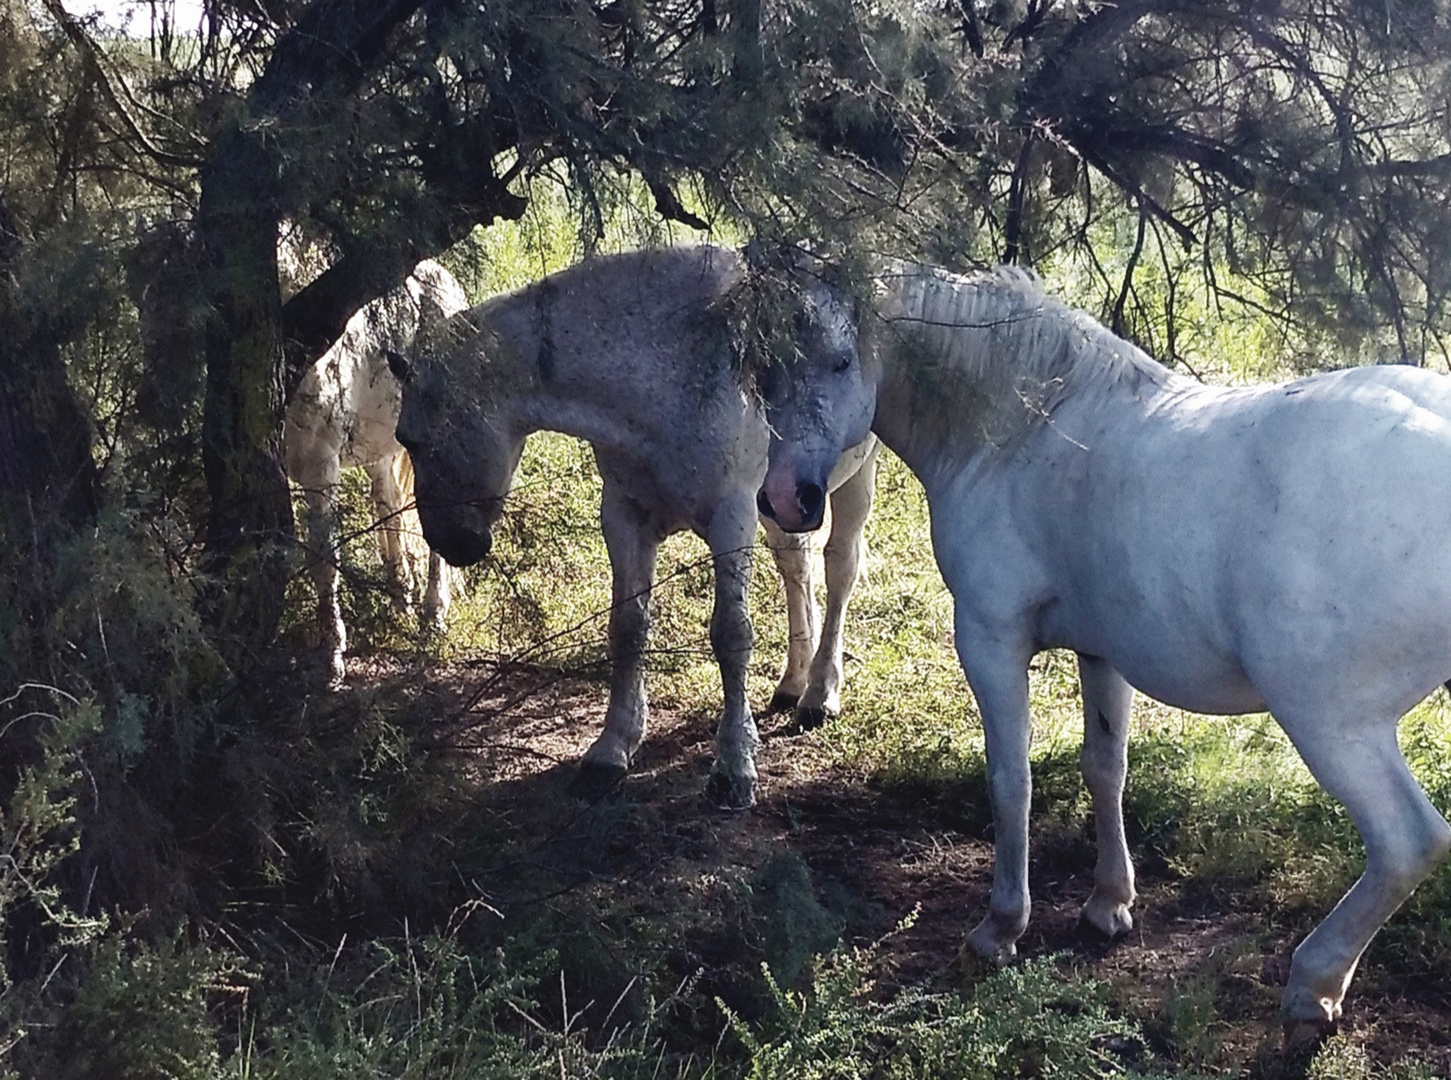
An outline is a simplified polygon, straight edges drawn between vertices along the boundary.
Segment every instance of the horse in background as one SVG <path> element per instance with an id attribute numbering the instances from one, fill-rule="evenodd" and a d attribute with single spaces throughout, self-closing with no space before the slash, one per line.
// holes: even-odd
<path id="1" fill-rule="evenodd" d="M 738 343 L 726 310 L 747 272 L 741 256 L 728 249 L 704 246 L 640 251 L 592 259 L 455 317 L 436 340 L 453 339 L 441 348 L 424 350 L 411 364 L 402 355 L 391 358 L 404 391 L 397 435 L 418 470 L 417 508 L 428 544 L 454 566 L 471 565 L 487 556 L 528 435 L 546 428 L 590 441 L 603 484 L 600 520 L 612 568 L 612 603 L 608 630 L 611 674 L 604 729 L 585 755 L 572 790 L 585 798 L 598 797 L 624 775 L 644 737 L 648 712 L 644 670 L 657 551 L 665 537 L 689 529 L 708 542 L 716 591 L 709 636 L 721 673 L 724 699 L 708 793 L 723 808 L 747 808 L 756 799 L 758 731 L 747 701 L 746 676 L 754 637 L 745 602 L 758 519 L 756 493 L 765 474 L 769 431 L 757 404 L 744 394 L 738 376 Z M 823 505 L 829 494 L 834 523 L 824 551 L 828 594 L 825 622 L 820 624 L 812 586 L 809 544 L 769 526 L 767 541 L 785 583 L 790 629 L 788 659 L 772 705 L 797 704 L 797 722 L 807 727 L 838 709 L 842 669 L 842 626 L 848 598 L 860 575 L 864 527 L 873 497 L 877 442 L 866 432 L 822 490 Z"/>
<path id="2" fill-rule="evenodd" d="M 955 645 L 983 722 L 996 849 L 988 914 L 968 937 L 974 952 L 1001 963 L 1011 957 L 1029 919 L 1028 852 L 1030 798 L 1028 664 L 1044 648 L 1070 648 L 1078 654 L 1084 711 L 1083 772 L 1093 803 L 1099 858 L 1083 919 L 1111 937 L 1131 929 L 1135 882 L 1121 815 L 1133 688 L 1174 706 L 1212 715 L 1270 711 L 1325 791 L 1345 806 L 1367 850 L 1364 874 L 1295 950 L 1281 1009 L 1291 1041 L 1313 1039 L 1335 1024 L 1360 957 L 1377 930 L 1451 850 L 1451 829 L 1415 780 L 1397 743 L 1398 720 L 1451 676 L 1451 379 L 1408 365 L 1353 368 L 1274 385 L 1219 388 L 1176 375 L 1084 314 L 1049 298 L 1034 277 L 1013 269 L 968 277 L 906 263 L 881 273 L 873 308 L 859 323 L 859 347 L 787 363 L 766 409 L 775 429 L 762 503 L 786 529 L 812 529 L 820 518 L 820 495 L 843 453 L 872 430 L 905 461 L 925 487 L 937 562 L 955 602 Z M 850 305 L 822 287 L 818 315 L 835 326 Z"/>
<path id="3" fill-rule="evenodd" d="M 368 473 L 380 552 L 396 605 L 406 608 L 419 589 L 417 564 L 426 556 L 409 540 L 419 532 L 405 527 L 404 514 L 413 499 L 413 466 L 394 435 L 400 408 L 400 388 L 387 366 L 386 351 L 412 348 L 416 339 L 468 305 L 462 287 L 446 269 L 432 261 L 423 261 L 401 287 L 358 310 L 338 340 L 308 371 L 288 406 L 283 432 L 286 473 L 304 492 L 309 568 L 317 595 L 319 632 L 334 685 L 342 683 L 347 636 L 338 597 L 340 542 L 338 522 L 339 484 L 343 468 L 358 465 Z M 428 551 L 421 615 L 425 627 L 441 628 L 449 606 L 448 574 L 437 555 Z"/>

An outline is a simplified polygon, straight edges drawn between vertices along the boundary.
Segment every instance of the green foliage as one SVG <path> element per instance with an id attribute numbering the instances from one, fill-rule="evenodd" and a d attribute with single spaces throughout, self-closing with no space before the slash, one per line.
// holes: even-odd
<path id="1" fill-rule="evenodd" d="M 79 850 L 80 839 L 74 813 L 82 777 L 78 748 L 101 727 L 100 711 L 92 702 L 81 702 L 51 687 L 24 685 L 3 705 L 22 700 L 31 708 L 9 721 L 0 736 L 13 744 L 5 750 L 14 750 L 18 725 L 38 723 L 40 729 L 35 738 L 36 763 L 19 765 L 19 774 L 0 813 L 0 951 L 9 948 L 4 931 L 21 906 L 38 908 L 51 941 L 63 945 L 82 944 L 104 931 L 108 920 L 73 911 L 54 876 L 65 860 Z M 0 971 L 0 991 L 10 988 L 9 966 Z"/>
<path id="2" fill-rule="evenodd" d="M 1330 1039 L 1316 1054 L 1306 1070 L 1306 1080 L 1432 1080 L 1435 1074 L 1413 1057 L 1407 1057 L 1387 1066 L 1379 1065 L 1373 1061 L 1364 1048 L 1345 1036 L 1337 1036 Z"/>
<path id="3" fill-rule="evenodd" d="M 821 905 L 815 897 L 808 868 L 798 855 L 790 853 L 780 853 L 772 856 L 750 880 L 755 910 L 761 929 L 762 944 L 774 985 L 800 990 L 806 989 L 810 982 L 812 959 L 835 946 L 843 927 L 842 921 Z"/>
<path id="4" fill-rule="evenodd" d="M 771 979 L 774 1009 L 768 1020 L 752 1026 L 731 1015 L 732 1029 L 747 1051 L 749 1080 L 867 1080 L 872 1077 L 929 1080 L 995 1080 L 1007 1076 L 1103 1077 L 1120 1071 L 1125 1050 L 1132 1057 L 1140 1051 L 1134 1026 L 1110 1014 L 1103 985 L 1088 979 L 1062 976 L 1051 958 L 1031 961 L 997 972 L 962 994 L 907 988 L 885 995 L 876 992 L 871 975 L 875 952 L 870 949 L 841 950 L 820 962 L 812 994 L 783 990 Z"/>
<path id="5" fill-rule="evenodd" d="M 223 1074 L 217 1027 L 208 1009 L 210 995 L 242 996 L 247 993 L 246 974 L 226 955 L 178 941 L 170 945 L 129 947 L 114 935 L 102 940 L 83 963 L 86 967 L 53 1029 L 35 1038 L 26 1055 L 32 1073 L 64 1080 L 104 1077 L 120 1080 L 210 1080 Z"/>
<path id="6" fill-rule="evenodd" d="M 68 950 L 88 945 L 106 930 L 109 920 L 77 910 L 63 886 L 63 873 L 81 845 L 74 811 L 83 780 L 79 749 L 101 726 L 100 709 L 51 687 L 26 684 L 0 706 L 21 706 L 0 730 L 0 750 L 16 770 L 0 811 L 0 955 L 7 960 L 0 972 L 0 1069 L 40 1015 L 36 1004 L 54 964 L 65 961 Z M 21 737 L 37 728 L 27 746 Z M 24 957 L 23 967 L 11 964 Z"/>

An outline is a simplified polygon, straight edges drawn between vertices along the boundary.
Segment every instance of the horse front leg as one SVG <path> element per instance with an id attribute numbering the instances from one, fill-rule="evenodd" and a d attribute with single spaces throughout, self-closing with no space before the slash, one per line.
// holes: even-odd
<path id="1" fill-rule="evenodd" d="M 831 494 L 831 530 L 824 552 L 827 603 L 821 636 L 811 667 L 807 686 L 801 697 L 795 716 L 796 725 L 803 730 L 817 727 L 840 713 L 840 689 L 843 682 L 844 621 L 850 597 L 860 579 L 866 550 L 864 530 L 873 504 L 877 456 L 874 448 L 855 473 Z"/>
<path id="2" fill-rule="evenodd" d="M 618 486 L 605 479 L 601 509 L 601 525 L 612 569 L 612 598 L 608 629 L 611 669 L 609 694 L 604 729 L 585 754 L 569 793 L 592 802 L 605 794 L 625 775 L 645 734 L 648 718 L 648 701 L 644 676 L 650 624 L 649 603 L 655 576 L 656 559 L 663 532 L 652 515 L 620 492 Z"/>
<path id="3" fill-rule="evenodd" d="M 1031 649 L 1005 644 L 998 635 L 987 633 L 963 619 L 959 611 L 956 627 L 956 645 L 968 682 L 977 700 L 984 728 L 989 791 L 994 827 L 994 874 L 988 914 L 969 935 L 967 944 L 974 952 L 996 964 L 1004 964 L 1016 954 L 1015 942 L 1027 927 L 1030 905 L 1028 881 L 1028 826 L 1031 786 L 1029 759 L 1030 725 L 1027 672 Z"/>
<path id="4" fill-rule="evenodd" d="M 1083 909 L 1081 919 L 1109 938 L 1119 937 L 1133 928 L 1131 906 L 1135 898 L 1134 875 L 1123 824 L 1122 800 L 1127 768 L 1127 748 L 1133 692 L 1121 675 L 1103 659 L 1078 654 L 1084 714 L 1084 742 L 1081 757 L 1081 769 L 1092 800 L 1098 853 L 1094 888 Z"/>
<path id="5" fill-rule="evenodd" d="M 335 459 L 331 468 L 323 468 L 299 483 L 303 487 L 308 541 L 307 560 L 317 599 L 317 616 L 320 648 L 325 654 L 331 688 L 341 688 L 345 676 L 344 657 L 347 647 L 347 633 L 342 616 L 338 594 L 339 562 L 340 555 L 337 516 L 337 501 L 339 468 Z"/>
<path id="6" fill-rule="evenodd" d="M 788 647 L 785 668 L 768 707 L 769 712 L 776 713 L 795 709 L 808 683 L 810 667 L 818 636 L 819 612 L 815 595 L 814 567 L 811 534 L 787 534 L 767 518 L 762 518 L 767 543 L 783 583 L 788 615 Z"/>
<path id="7" fill-rule="evenodd" d="M 751 495 L 743 499 L 720 506 L 712 519 L 707 537 L 713 556 L 715 597 L 710 627 L 711 643 L 722 676 L 723 706 L 715 740 L 715 758 L 706 793 L 720 808 L 732 810 L 746 809 L 755 804 L 758 775 L 754 758 L 761 742 L 748 704 L 746 682 L 753 641 L 753 631 L 747 608 L 747 595 L 752 562 L 752 543 L 758 518 Z"/>

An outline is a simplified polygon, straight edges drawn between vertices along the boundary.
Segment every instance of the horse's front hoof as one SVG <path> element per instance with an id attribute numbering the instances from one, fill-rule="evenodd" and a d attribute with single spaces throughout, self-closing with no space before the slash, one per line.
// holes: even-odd
<path id="1" fill-rule="evenodd" d="M 965 945 L 965 949 L 992 966 L 999 968 L 1004 967 L 1011 963 L 1016 956 L 1016 947 L 1013 941 L 1003 941 L 998 938 L 987 919 L 969 934 Z"/>
<path id="2" fill-rule="evenodd" d="M 733 812 L 749 809 L 756 804 L 756 782 L 754 777 L 744 776 L 733 777 L 719 771 L 711 771 L 706 788 L 706 799 L 719 809 Z"/>
<path id="3" fill-rule="evenodd" d="M 581 762 L 578 771 L 568 787 L 567 792 L 571 797 L 591 804 L 599 801 L 617 786 L 627 773 L 626 767 L 608 763 L 603 763 L 586 759 Z"/>
<path id="4" fill-rule="evenodd" d="M 774 715 L 789 712 L 796 708 L 800 696 L 777 690 L 773 695 L 767 707 L 766 715 Z"/>
<path id="5" fill-rule="evenodd" d="M 1109 941 L 1115 941 L 1127 935 L 1133 928 L 1133 919 L 1129 907 L 1123 904 L 1091 897 L 1080 913 L 1079 926 Z"/>
<path id="6" fill-rule="evenodd" d="M 821 706 L 803 706 L 796 709 L 793 718 L 793 729 L 799 733 L 803 733 L 818 729 L 823 726 L 829 721 L 836 718 L 836 713 Z"/>
<path id="7" fill-rule="evenodd" d="M 1285 1019 L 1283 1023 L 1285 1053 L 1298 1058 L 1303 1058 L 1307 1060 L 1315 1055 L 1329 1038 L 1338 1032 L 1338 1024 L 1332 1021 L 1318 1020 L 1295 1020 Z"/>

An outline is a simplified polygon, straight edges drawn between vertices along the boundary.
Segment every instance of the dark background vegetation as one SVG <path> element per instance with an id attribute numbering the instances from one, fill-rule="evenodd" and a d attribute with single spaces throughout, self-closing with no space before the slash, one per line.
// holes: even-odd
<path id="1" fill-rule="evenodd" d="M 717 1069 L 804 1077 L 820 1061 L 922 1052 L 904 1075 L 1006 1075 L 1072 1050 L 1079 1070 L 1109 1068 L 1119 1013 L 1039 966 L 980 982 L 964 997 L 913 989 L 884 1015 L 861 992 L 865 958 L 839 953 L 812 997 L 804 958 L 746 989 L 663 982 L 658 966 L 624 1011 L 632 1024 L 573 1032 L 568 1005 L 540 1005 L 561 968 L 562 908 L 545 907 L 519 936 L 504 935 L 458 868 L 512 842 L 476 796 L 496 778 L 432 729 L 399 722 L 411 706 L 380 689 L 327 699 L 285 629 L 297 616 L 293 505 L 279 459 L 281 418 L 291 390 L 359 306 L 397 286 L 420 258 L 445 254 L 458 269 L 487 277 L 489 228 L 540 213 L 541 192 L 560 192 L 583 252 L 600 244 L 623 206 L 702 237 L 809 240 L 832 258 L 891 253 L 963 268 L 1008 260 L 1062 275 L 1063 289 L 1167 362 L 1198 370 L 1207 322 L 1240 319 L 1292 370 L 1378 360 L 1446 366 L 1451 180 L 1451 26 L 1441 4 L 1412 2 L 882 0 L 483 0 L 208 0 L 199 23 L 181 25 L 164 2 L 137 5 L 128 38 L 69 11 L 64 0 L 3 0 L 0 18 L 0 904 L 6 965 L 0 1005 L 0 1068 L 37 1076 L 384 1075 L 694 1075 Z M 821 907 L 793 864 L 770 864 L 709 909 L 751 960 L 824 951 L 847 920 Z M 329 253 L 326 272 L 284 301 L 276 239 L 285 222 Z M 497 608 L 492 655 L 516 655 L 546 616 L 524 604 Z M 1032 1038 L 972 1067 L 957 1057 L 997 1037 L 971 1026 L 985 1014 Z M 919 744 L 898 768 L 941 793 L 964 781 Z M 1432 971 L 1446 945 L 1407 934 L 1396 957 Z M 1169 834 L 1162 807 L 1203 802 L 1171 791 L 1140 814 L 1149 841 Z M 412 822 L 379 846 L 368 822 Z M 1252 880 L 1264 880 L 1279 843 L 1270 836 Z M 1033 1002 L 1031 1024 L 991 995 Z M 395 626 L 400 656 L 429 656 Z M 778 948 L 764 928 L 797 926 Z"/>

